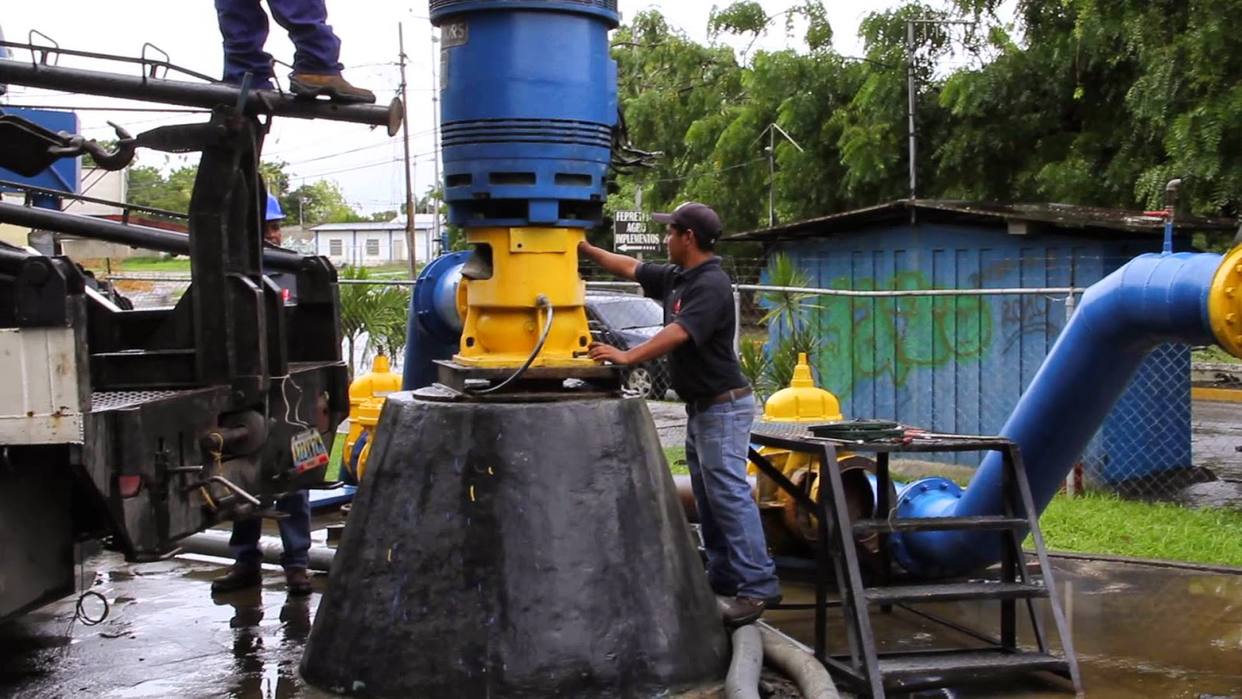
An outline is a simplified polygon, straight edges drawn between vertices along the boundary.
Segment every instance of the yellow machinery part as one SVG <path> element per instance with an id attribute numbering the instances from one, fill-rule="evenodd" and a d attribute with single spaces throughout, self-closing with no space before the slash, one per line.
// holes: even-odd
<path id="1" fill-rule="evenodd" d="M 798 506 L 795 499 L 766 477 L 751 462 L 748 466 L 749 474 L 756 478 L 756 496 L 768 542 L 773 550 L 782 553 L 792 553 L 818 540 L 818 523 L 815 517 Z M 804 424 L 829 422 L 843 420 L 839 401 L 835 395 L 815 385 L 812 372 L 805 353 L 800 353 L 789 387 L 780 390 L 765 401 L 762 422 Z M 846 452 L 838 452 L 836 465 L 841 474 L 847 506 L 853 518 L 870 517 L 874 508 L 874 495 L 867 475 L 875 470 L 875 463 L 870 459 Z M 820 464 L 818 457 L 809 454 L 764 446 L 758 452 L 816 503 L 820 498 Z M 858 539 L 865 551 L 875 552 L 877 536 L 873 535 Z"/>
<path id="2" fill-rule="evenodd" d="M 793 374 L 790 386 L 774 393 L 764 404 L 763 422 L 781 422 L 804 423 L 838 421 L 843 419 L 839 401 L 835 395 L 815 385 L 810 367 L 805 353 L 800 353 Z"/>
<path id="3" fill-rule="evenodd" d="M 344 450 L 342 454 L 344 462 L 348 462 L 354 447 L 364 428 L 361 418 L 361 410 L 364 403 L 375 398 L 380 398 L 379 407 L 382 408 L 383 402 L 382 398 L 401 389 L 402 377 L 391 370 L 389 358 L 384 355 L 378 355 L 373 361 L 371 371 L 356 378 L 349 386 L 349 401 L 350 405 L 349 428 L 346 434 Z"/>
<path id="4" fill-rule="evenodd" d="M 1211 327 L 1218 342 L 1225 350 L 1236 357 L 1242 358 L 1242 246 L 1237 246 L 1226 255 L 1214 278 L 1209 294 L 1209 312 Z"/>
<path id="5" fill-rule="evenodd" d="M 584 239 L 584 231 L 576 228 L 526 228 L 486 228 L 468 229 L 467 236 L 481 262 L 480 269 L 466 269 L 467 283 L 459 286 L 459 308 L 464 295 L 466 311 L 459 353 L 453 359 L 462 365 L 488 368 L 518 366 L 524 363 L 535 347 L 544 327 L 546 312 L 538 307 L 537 300 L 542 295 L 549 300 L 554 310 L 553 321 L 545 344 L 532 367 L 568 367 L 594 365 L 586 355 L 591 338 L 585 312 L 585 283 L 579 278 L 577 244 Z"/>
<path id="6" fill-rule="evenodd" d="M 366 467 L 366 462 L 372 446 L 372 437 L 375 433 L 375 428 L 378 423 L 386 400 L 386 396 L 377 396 L 363 402 L 360 407 L 357 422 L 360 428 L 359 439 L 364 435 L 368 435 L 367 440 L 356 462 L 352 464 L 356 480 L 360 482 L 363 479 Z M 352 454 L 356 441 L 346 443 L 346 459 L 348 460 Z"/>

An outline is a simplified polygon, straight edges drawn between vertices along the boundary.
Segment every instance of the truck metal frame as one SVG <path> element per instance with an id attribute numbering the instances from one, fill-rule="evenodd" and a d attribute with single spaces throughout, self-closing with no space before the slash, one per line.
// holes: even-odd
<path id="1" fill-rule="evenodd" d="M 267 514 L 271 501 L 282 493 L 323 484 L 324 468 L 295 461 L 290 444 L 317 432 L 327 446 L 348 409 L 347 367 L 342 360 L 336 271 L 324 257 L 305 257 L 262 242 L 265 190 L 258 171 L 263 141 L 274 115 L 333 119 L 393 127 L 402 120 L 401 105 L 346 107 L 266 91 L 161 78 L 143 61 L 141 78 L 49 65 L 58 47 L 8 44 L 30 49 L 32 61 L 0 60 L 0 82 L 211 108 L 207 123 L 162 127 L 121 141 L 108 166 L 123 167 L 137 147 L 202 154 L 189 212 L 189 236 L 10 204 L 0 204 L 0 222 L 190 255 L 192 283 L 173 308 L 123 310 L 99 292 L 75 262 L 0 244 L 0 460 L 0 620 L 73 592 L 76 543 L 105 536 L 131 560 L 151 560 L 175 552 L 178 539 L 225 520 Z M 45 134 L 12 116 L 0 118 L 0 165 L 18 171 L 102 147 L 79 138 Z M 288 303 L 267 273 L 279 271 L 296 280 L 296 300 Z"/>

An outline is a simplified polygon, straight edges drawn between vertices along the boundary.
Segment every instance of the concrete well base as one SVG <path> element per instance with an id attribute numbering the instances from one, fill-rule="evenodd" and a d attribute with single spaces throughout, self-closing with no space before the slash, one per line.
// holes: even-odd
<path id="1" fill-rule="evenodd" d="M 534 403 L 441 402 L 422 392 L 393 394 L 384 408 L 366 475 L 354 504 L 302 662 L 302 675 L 315 686 L 358 696 L 409 697 L 645 697 L 705 685 L 723 679 L 729 657 L 728 644 L 644 402 L 636 399 L 570 400 Z"/>

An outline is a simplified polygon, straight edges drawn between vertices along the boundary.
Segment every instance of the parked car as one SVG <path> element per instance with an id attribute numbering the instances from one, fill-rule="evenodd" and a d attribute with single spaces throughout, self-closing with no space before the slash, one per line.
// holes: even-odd
<path id="1" fill-rule="evenodd" d="M 632 294 L 612 292 L 588 292 L 586 299 L 586 312 L 594 340 L 626 350 L 648 340 L 663 328 L 663 310 L 660 304 L 649 298 Z M 671 388 L 669 367 L 667 356 L 637 366 L 626 368 L 624 384 L 626 390 L 646 398 L 663 400 Z"/>

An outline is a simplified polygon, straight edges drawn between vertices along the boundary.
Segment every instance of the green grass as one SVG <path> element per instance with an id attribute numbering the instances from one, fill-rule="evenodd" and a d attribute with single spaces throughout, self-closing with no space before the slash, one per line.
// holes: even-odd
<path id="1" fill-rule="evenodd" d="M 685 464 L 685 451 L 684 447 L 666 447 L 663 450 L 671 471 L 675 475 L 688 475 L 689 471 Z"/>
<path id="2" fill-rule="evenodd" d="M 1242 566 L 1242 511 L 1213 508 L 1190 508 L 1174 504 L 1130 501 L 1108 494 L 1089 494 L 1073 498 L 1056 496 L 1040 520 L 1048 549 L 1055 550 L 1238 566 Z"/>
<path id="3" fill-rule="evenodd" d="M 133 257 L 121 261 L 118 268 L 125 272 L 179 272 L 190 273 L 190 260 L 185 258 L 177 258 L 169 259 L 157 257 Z"/>
<path id="4" fill-rule="evenodd" d="M 1229 354 L 1219 347 L 1215 346 L 1211 346 L 1192 350 L 1192 361 L 1199 363 L 1242 363 L 1242 359 L 1236 358 Z"/>

